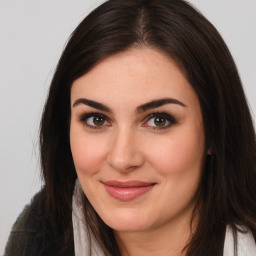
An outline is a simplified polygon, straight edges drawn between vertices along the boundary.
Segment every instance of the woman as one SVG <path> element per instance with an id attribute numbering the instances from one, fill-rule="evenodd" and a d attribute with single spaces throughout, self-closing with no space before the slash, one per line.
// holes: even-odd
<path id="1" fill-rule="evenodd" d="M 251 255 L 255 252 L 256 224 L 256 202 L 255 137 L 251 118 L 235 64 L 224 42 L 214 27 L 199 13 L 183 0 L 131 0 L 127 1 L 111 0 L 100 6 L 81 22 L 72 35 L 62 55 L 53 78 L 41 123 L 41 160 L 45 187 L 23 212 L 15 224 L 7 245 L 5 255 L 75 255 L 130 255 L 192 255 L 197 256 L 214 255 Z"/>

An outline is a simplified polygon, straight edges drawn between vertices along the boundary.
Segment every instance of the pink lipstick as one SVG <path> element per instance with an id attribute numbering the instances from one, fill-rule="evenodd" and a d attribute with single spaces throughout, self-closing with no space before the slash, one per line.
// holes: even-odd
<path id="1" fill-rule="evenodd" d="M 105 188 L 109 195 L 116 199 L 124 201 L 127 201 L 132 200 L 142 195 L 152 189 L 155 184 L 156 183 L 149 183 L 138 181 L 131 181 L 123 182 L 112 180 L 104 182 L 103 183 L 105 187 Z"/>

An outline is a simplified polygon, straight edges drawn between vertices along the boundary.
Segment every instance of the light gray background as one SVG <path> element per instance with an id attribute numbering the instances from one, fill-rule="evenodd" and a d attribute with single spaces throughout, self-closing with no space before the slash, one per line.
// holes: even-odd
<path id="1" fill-rule="evenodd" d="M 73 30 L 89 11 L 95 8 L 102 0 L 46 0 L 42 1 L 26 0 L 0 0 L 0 175 L 0 256 L 3 251 L 12 225 L 24 206 L 41 187 L 40 174 L 40 167 L 38 155 L 38 130 L 41 114 L 48 89 L 54 70 L 55 66 L 69 36 Z M 223 36 L 231 51 L 238 67 L 252 111 L 256 114 L 256 63 L 256 27 L 256 0 L 190 0 L 216 27 Z"/>

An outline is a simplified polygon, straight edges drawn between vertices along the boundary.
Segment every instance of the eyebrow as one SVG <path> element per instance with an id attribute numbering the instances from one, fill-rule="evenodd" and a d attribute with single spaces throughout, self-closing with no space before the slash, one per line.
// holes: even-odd
<path id="1" fill-rule="evenodd" d="M 175 104 L 179 105 L 183 107 L 186 107 L 186 105 L 180 101 L 176 99 L 170 98 L 163 98 L 165 99 L 160 99 L 151 101 L 147 103 L 141 105 L 137 107 L 136 112 L 138 113 L 142 113 L 146 111 L 151 109 L 160 107 L 166 104 Z M 75 107 L 80 104 L 82 104 L 101 110 L 105 112 L 112 113 L 111 109 L 107 106 L 101 103 L 91 100 L 84 98 L 79 98 L 74 102 L 73 107 Z"/>
<path id="2" fill-rule="evenodd" d="M 137 113 L 141 113 L 147 111 L 147 110 L 160 107 L 166 104 L 175 104 L 179 105 L 183 107 L 186 107 L 186 105 L 180 101 L 176 99 L 172 98 L 165 98 L 163 99 L 153 100 L 153 101 L 146 103 L 137 107 Z"/>
<path id="3" fill-rule="evenodd" d="M 112 113 L 111 109 L 105 105 L 101 103 L 91 100 L 84 98 L 80 98 L 78 99 L 74 102 L 73 107 L 75 107 L 80 104 L 88 105 L 89 106 L 106 112 L 111 113 Z"/>

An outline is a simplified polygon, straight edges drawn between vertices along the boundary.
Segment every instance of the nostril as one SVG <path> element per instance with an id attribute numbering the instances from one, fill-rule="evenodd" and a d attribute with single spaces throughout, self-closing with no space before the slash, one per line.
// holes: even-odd
<path id="1" fill-rule="evenodd" d="M 144 161 L 142 154 L 138 152 L 130 152 L 125 154 L 119 155 L 121 154 L 115 154 L 112 152 L 113 153 L 109 154 L 107 161 L 109 165 L 112 168 L 119 171 L 132 171 L 142 166 Z"/>
<path id="2" fill-rule="evenodd" d="M 108 154 L 107 159 L 108 164 L 114 169 L 118 171 L 125 171 L 125 172 L 134 170 L 142 165 L 144 161 L 143 155 L 138 142 L 136 138 L 136 134 L 130 128 L 125 125 L 116 130 L 114 135 L 112 143 L 110 145 Z"/>

